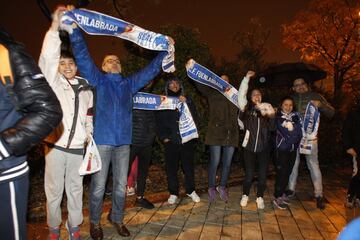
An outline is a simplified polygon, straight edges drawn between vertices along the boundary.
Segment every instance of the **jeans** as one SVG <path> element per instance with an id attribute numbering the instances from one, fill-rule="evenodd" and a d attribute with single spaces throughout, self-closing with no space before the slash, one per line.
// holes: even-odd
<path id="1" fill-rule="evenodd" d="M 188 142 L 183 144 L 174 144 L 170 142 L 164 144 L 165 148 L 165 152 L 166 172 L 168 184 L 168 189 L 171 195 L 179 195 L 179 182 L 178 177 L 179 161 L 181 162 L 182 168 L 185 175 L 185 189 L 187 194 L 191 194 L 195 189 L 194 164 L 194 139 Z"/>
<path id="2" fill-rule="evenodd" d="M 208 170 L 208 182 L 209 188 L 214 188 L 216 185 L 216 174 L 217 170 L 220 160 L 221 150 L 223 150 L 222 153 L 222 171 L 220 185 L 221 187 L 225 187 L 227 183 L 228 178 L 233 155 L 235 148 L 231 146 L 210 146 L 210 162 Z"/>
<path id="3" fill-rule="evenodd" d="M 102 169 L 98 172 L 92 175 L 90 190 L 89 206 L 90 210 L 90 222 L 97 224 L 100 222 L 102 211 L 103 200 L 110 162 L 112 167 L 113 184 L 112 195 L 112 202 L 111 221 L 118 223 L 122 223 L 124 215 L 125 199 L 127 179 L 127 175 L 129 163 L 130 146 L 128 145 L 117 146 L 103 145 L 97 145 L 102 161 Z"/>
<path id="4" fill-rule="evenodd" d="M 253 177 L 255 170 L 255 163 L 258 162 L 258 168 L 259 166 L 258 174 L 257 193 L 257 197 L 263 197 L 266 186 L 267 171 L 269 159 L 269 151 L 267 150 L 263 150 L 265 151 L 255 153 L 246 149 L 244 149 L 244 153 L 245 173 L 245 179 L 243 185 L 243 194 L 249 196 L 252 183 Z"/>
<path id="5" fill-rule="evenodd" d="M 278 149 L 276 151 L 276 161 L 275 159 L 276 173 L 275 190 L 274 194 L 275 198 L 281 197 L 283 195 L 286 188 L 288 184 L 290 174 L 291 174 L 295 161 L 297 152 L 295 151 L 290 152 L 286 151 L 282 151 Z"/>
<path id="6" fill-rule="evenodd" d="M 311 177 L 314 187 L 314 191 L 315 197 L 321 197 L 323 196 L 322 175 L 319 167 L 318 156 L 318 143 L 317 141 L 313 141 L 312 149 L 311 154 L 305 155 L 307 166 L 310 172 Z M 300 160 L 300 155 L 299 151 L 298 151 L 293 169 L 289 179 L 289 183 L 288 188 L 293 191 L 295 191 L 296 183 L 298 175 L 298 171 Z"/>

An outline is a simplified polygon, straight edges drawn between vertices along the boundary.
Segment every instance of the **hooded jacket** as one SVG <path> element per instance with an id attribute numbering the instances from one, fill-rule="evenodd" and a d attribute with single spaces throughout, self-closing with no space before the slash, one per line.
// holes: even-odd
<path id="1" fill-rule="evenodd" d="M 157 131 L 159 139 L 163 142 L 165 139 L 169 139 L 171 143 L 176 144 L 182 144 L 182 142 L 179 130 L 179 123 L 180 113 L 178 109 L 174 110 L 162 110 L 156 112 L 156 121 Z M 165 85 L 165 93 L 167 96 L 171 96 L 175 97 L 184 96 L 184 88 L 180 82 L 180 90 L 176 93 L 172 91 L 168 88 L 170 81 L 167 81 Z M 186 103 L 187 103 L 194 121 L 196 125 L 197 119 L 196 109 L 192 101 L 189 97 L 186 97 Z"/>
<path id="2" fill-rule="evenodd" d="M 27 54 L 22 46 L 14 41 L 7 33 L 0 29 L 0 43 L 9 51 L 9 57 L 13 78 L 13 84 L 6 84 L 1 81 L 0 86 L 0 181 L 6 181 L 14 178 L 24 173 L 28 168 L 26 162 L 26 152 L 32 147 L 37 144 L 51 132 L 59 123 L 62 117 L 62 113 L 59 101 L 47 82 L 34 60 Z"/>
<path id="3" fill-rule="evenodd" d="M 84 39 L 80 29 L 76 28 L 70 36 L 70 39 L 78 68 L 82 76 L 88 80 L 90 84 L 96 88 L 96 115 L 94 129 L 94 138 L 96 143 L 102 145 L 109 145 L 113 146 L 128 145 L 132 143 L 132 97 L 144 86 L 160 72 L 163 58 L 167 53 L 162 51 L 149 65 L 139 72 L 124 78 L 121 74 L 104 73 L 99 70 L 91 58 Z"/>

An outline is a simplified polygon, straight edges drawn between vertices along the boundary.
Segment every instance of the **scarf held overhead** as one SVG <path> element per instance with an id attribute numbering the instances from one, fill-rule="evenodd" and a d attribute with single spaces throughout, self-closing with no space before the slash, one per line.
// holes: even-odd
<path id="1" fill-rule="evenodd" d="M 74 9 L 65 13 L 62 18 L 62 25 L 69 25 L 74 22 L 87 33 L 91 35 L 105 35 L 118 37 L 132 42 L 146 49 L 160 51 L 167 51 L 168 53 L 163 60 L 162 67 L 164 72 L 175 72 L 175 67 L 174 63 L 175 55 L 175 49 L 173 44 L 172 44 L 167 36 L 147 30 L 122 20 L 97 12 L 84 9 Z"/>
<path id="2" fill-rule="evenodd" d="M 302 130 L 303 134 L 303 136 L 300 143 L 300 153 L 305 154 L 311 154 L 312 146 L 312 141 L 317 139 L 317 135 L 320 119 L 320 113 L 317 107 L 311 102 L 309 102 L 306 109 L 304 117 Z"/>
<path id="3" fill-rule="evenodd" d="M 213 88 L 220 92 L 221 93 L 230 101 L 236 106 L 239 107 L 238 104 L 238 93 L 237 89 L 232 86 L 232 85 L 225 81 L 214 73 L 209 70 L 203 66 L 197 63 L 192 59 L 191 58 L 186 66 L 188 76 L 195 81 Z"/>
<path id="4" fill-rule="evenodd" d="M 192 139 L 199 137 L 197 129 L 189 108 L 187 104 L 179 101 L 178 97 L 173 97 L 161 95 L 150 94 L 148 93 L 138 92 L 133 98 L 133 109 L 150 110 L 173 110 L 178 109 L 180 113 L 179 128 L 180 135 L 182 140 L 182 143 L 186 143 Z"/>

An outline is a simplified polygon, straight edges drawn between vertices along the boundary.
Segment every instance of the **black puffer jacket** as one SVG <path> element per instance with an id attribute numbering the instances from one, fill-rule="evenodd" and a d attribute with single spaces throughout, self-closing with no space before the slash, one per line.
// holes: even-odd
<path id="1" fill-rule="evenodd" d="M 5 170 L 16 166 L 26 160 L 22 157 L 32 147 L 41 141 L 59 124 L 62 118 L 62 112 L 59 101 L 44 77 L 36 63 L 24 50 L 23 46 L 15 42 L 4 30 L 0 29 L 0 43 L 8 50 L 14 83 L 0 86 L 2 90 L 0 98 L 0 144 L 4 147 L 2 155 L 8 156 L 0 161 L 0 173 Z M 9 97 L 9 92 L 14 97 Z M 11 120 L 7 117 L 11 114 Z M 6 87 L 10 91 L 5 91 Z"/>
<path id="2" fill-rule="evenodd" d="M 132 120 L 133 124 L 132 139 L 132 145 L 137 146 L 151 146 L 153 143 L 156 133 L 156 124 L 154 111 L 146 110 L 140 110 L 134 109 L 133 112 Z"/>
<path id="3" fill-rule="evenodd" d="M 270 118 L 262 116 L 259 110 L 255 109 L 252 103 L 248 103 L 248 105 L 244 112 L 240 111 L 239 116 L 240 120 L 244 123 L 245 136 L 243 142 L 243 147 L 249 151 L 257 153 L 268 150 L 271 144 L 270 139 L 270 131 L 275 131 L 275 118 Z"/>

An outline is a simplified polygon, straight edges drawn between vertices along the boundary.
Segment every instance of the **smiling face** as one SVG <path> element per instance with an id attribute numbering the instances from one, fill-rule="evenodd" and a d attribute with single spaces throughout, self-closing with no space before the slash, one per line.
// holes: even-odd
<path id="1" fill-rule="evenodd" d="M 290 99 L 286 99 L 282 102 L 281 107 L 282 111 L 287 114 L 291 113 L 293 110 L 293 101 Z"/>
<path id="2" fill-rule="evenodd" d="M 65 58 L 61 57 L 60 60 L 58 68 L 59 73 L 63 75 L 66 79 L 70 80 L 74 78 L 76 74 L 77 70 L 77 67 L 75 62 L 74 59 L 70 58 Z"/>
<path id="3" fill-rule="evenodd" d="M 262 99 L 262 95 L 261 93 L 258 89 L 254 89 L 251 93 L 251 100 L 255 105 L 261 103 Z"/>
<path id="4" fill-rule="evenodd" d="M 104 58 L 102 66 L 102 70 L 107 73 L 121 73 L 122 67 L 121 69 L 121 64 L 119 58 L 115 55 L 108 55 Z"/>
<path id="5" fill-rule="evenodd" d="M 308 85 L 303 78 L 297 78 L 299 79 L 295 79 L 293 83 L 293 90 L 297 93 L 301 93 L 299 94 L 305 93 L 309 91 L 309 89 Z"/>

